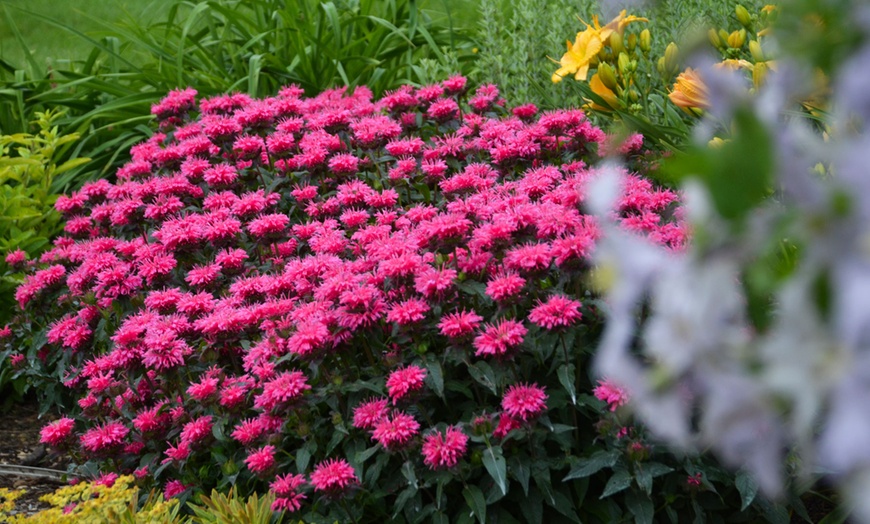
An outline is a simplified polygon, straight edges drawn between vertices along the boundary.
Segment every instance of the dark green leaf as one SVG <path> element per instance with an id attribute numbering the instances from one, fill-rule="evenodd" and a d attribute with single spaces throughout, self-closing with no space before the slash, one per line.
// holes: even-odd
<path id="1" fill-rule="evenodd" d="M 444 383 L 443 372 L 440 363 L 436 360 L 432 359 L 425 362 L 428 371 L 426 381 L 439 398 L 444 398 Z"/>
<path id="2" fill-rule="evenodd" d="M 587 477 L 597 472 L 606 467 L 612 467 L 617 461 L 619 456 L 619 452 L 614 450 L 609 451 L 599 450 L 589 457 L 585 459 L 581 459 L 564 478 L 563 482 L 573 479 Z"/>
<path id="3" fill-rule="evenodd" d="M 463 496 L 476 517 L 481 524 L 486 523 L 486 507 L 485 498 L 480 488 L 474 485 L 468 485 L 463 491 Z"/>
<path id="4" fill-rule="evenodd" d="M 573 364 L 561 365 L 557 372 L 560 383 L 561 383 L 570 396 L 573 405 L 577 405 L 577 397 L 574 383 L 575 369 Z"/>
<path id="5" fill-rule="evenodd" d="M 495 481 L 504 496 L 507 494 L 508 487 L 506 462 L 503 456 L 501 447 L 497 446 L 493 446 L 488 448 L 483 454 L 483 463 L 489 474 Z"/>
<path id="6" fill-rule="evenodd" d="M 630 512 L 634 515 L 636 524 L 652 524 L 654 516 L 655 510 L 653 502 L 649 497 L 635 491 L 632 491 L 625 496 L 625 503 Z"/>
<path id="7" fill-rule="evenodd" d="M 749 507 L 755 498 L 758 491 L 758 486 L 757 484 L 750 474 L 745 471 L 740 471 L 737 475 L 735 481 L 736 486 L 741 497 L 741 511 L 742 511 Z"/>
<path id="8" fill-rule="evenodd" d="M 600 498 L 605 498 L 621 491 L 629 487 L 632 480 L 630 473 L 626 470 L 618 470 L 612 475 L 608 481 Z"/>

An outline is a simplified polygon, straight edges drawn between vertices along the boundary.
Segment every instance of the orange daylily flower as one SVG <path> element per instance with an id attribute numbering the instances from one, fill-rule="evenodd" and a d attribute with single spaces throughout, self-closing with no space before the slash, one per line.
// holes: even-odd
<path id="1" fill-rule="evenodd" d="M 709 107 L 709 96 L 708 91 L 699 74 L 693 68 L 687 68 L 685 71 L 679 74 L 674 85 L 673 91 L 668 95 L 671 102 L 689 114 L 693 115 L 697 115 L 700 109 L 705 109 Z"/>

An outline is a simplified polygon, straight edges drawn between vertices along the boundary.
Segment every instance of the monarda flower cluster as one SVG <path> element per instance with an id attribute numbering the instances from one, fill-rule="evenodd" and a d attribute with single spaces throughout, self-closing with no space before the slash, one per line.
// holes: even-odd
<path id="1" fill-rule="evenodd" d="M 28 325 L 45 325 L 48 341 L 30 366 L 57 371 L 77 409 L 43 430 L 43 441 L 75 457 L 169 487 L 207 472 L 203 485 L 226 473 L 213 465 L 230 460 L 248 476 L 273 486 L 278 509 L 297 510 L 305 503 L 305 485 L 336 499 L 355 483 L 377 483 L 377 474 L 357 475 L 354 470 L 375 453 L 407 468 L 485 471 L 466 458 L 485 444 L 471 437 L 473 421 L 496 414 L 501 422 L 490 441 L 537 430 L 542 416 L 561 417 L 547 402 L 565 398 L 551 364 L 575 349 L 563 340 L 557 351 L 534 353 L 547 336 L 555 340 L 599 317 L 586 287 L 590 256 L 601 233 L 596 219 L 584 211 L 587 182 L 597 177 L 598 146 L 608 138 L 577 109 L 542 113 L 529 104 L 509 113 L 495 85 L 469 92 L 462 77 L 419 89 L 404 87 L 375 101 L 368 89 L 332 90 L 310 99 L 292 85 L 262 101 L 238 94 L 198 100 L 194 90 L 175 91 L 153 108 L 160 130 L 130 150 L 131 160 L 110 180 L 97 180 L 56 201 L 65 218 L 65 232 L 31 269 L 16 295 L 27 321 L 14 325 L 15 337 L 26 337 Z M 629 173 L 614 220 L 671 249 L 681 250 L 686 238 L 675 194 Z M 640 140 L 622 151 L 637 155 Z"/>

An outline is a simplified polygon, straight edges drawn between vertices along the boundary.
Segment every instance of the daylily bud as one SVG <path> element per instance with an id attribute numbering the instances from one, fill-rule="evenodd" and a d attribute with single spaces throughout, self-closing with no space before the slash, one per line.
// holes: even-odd
<path id="1" fill-rule="evenodd" d="M 618 55 L 620 53 L 626 51 L 623 43 L 623 39 L 622 35 L 617 32 L 615 32 L 610 35 L 609 43 L 612 50 L 614 54 Z"/>
<path id="2" fill-rule="evenodd" d="M 671 41 L 666 48 L 664 58 L 664 68 L 667 75 L 671 76 L 679 70 L 679 49 L 675 43 Z"/>
<path id="3" fill-rule="evenodd" d="M 757 62 L 753 67 L 752 74 L 753 83 L 756 88 L 762 86 L 767 75 L 768 69 L 766 62 Z"/>
<path id="4" fill-rule="evenodd" d="M 649 29 L 645 29 L 640 33 L 639 44 L 641 49 L 643 53 L 649 53 L 651 46 L 651 34 Z"/>
<path id="5" fill-rule="evenodd" d="M 632 33 L 628 37 L 626 44 L 626 46 L 629 52 L 633 52 L 637 45 L 637 35 Z"/>
<path id="6" fill-rule="evenodd" d="M 639 94 L 637 90 L 632 87 L 628 90 L 628 95 L 630 100 L 633 102 L 637 102 L 639 99 Z"/>
<path id="7" fill-rule="evenodd" d="M 717 31 L 711 27 L 708 31 L 708 37 L 711 44 L 717 49 L 722 47 L 722 42 Z"/>
<path id="8" fill-rule="evenodd" d="M 763 52 L 760 43 L 756 40 L 750 40 L 749 45 L 749 49 L 752 57 L 755 62 L 764 62 L 765 60 Z"/>
<path id="9" fill-rule="evenodd" d="M 728 47 L 736 49 L 742 48 L 745 43 L 746 39 L 746 29 L 740 29 L 742 30 L 732 32 L 728 37 L 727 40 Z"/>
<path id="10" fill-rule="evenodd" d="M 618 70 L 620 75 L 624 77 L 628 75 L 632 72 L 631 65 L 631 61 L 629 57 L 626 53 L 620 53 L 617 60 Z"/>
<path id="11" fill-rule="evenodd" d="M 751 26 L 752 22 L 751 16 L 747 9 L 743 5 L 738 4 L 735 8 L 736 17 L 739 23 L 748 29 Z"/>
<path id="12" fill-rule="evenodd" d="M 616 90 L 618 85 L 613 67 L 606 63 L 600 63 L 598 70 L 598 75 L 602 82 L 608 89 L 612 90 Z"/>
<path id="13" fill-rule="evenodd" d="M 722 45 L 726 45 L 728 40 L 729 36 L 728 32 L 723 29 L 719 29 L 718 31 L 718 35 L 719 39 L 722 43 Z"/>
<path id="14" fill-rule="evenodd" d="M 665 67 L 665 59 L 664 57 L 660 57 L 657 62 L 656 66 L 657 70 L 661 76 L 666 77 L 664 76 L 669 76 Z"/>

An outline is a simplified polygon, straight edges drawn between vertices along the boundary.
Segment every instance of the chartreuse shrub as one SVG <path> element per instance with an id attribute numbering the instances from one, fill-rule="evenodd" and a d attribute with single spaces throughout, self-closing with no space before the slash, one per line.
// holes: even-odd
<path id="1" fill-rule="evenodd" d="M 77 134 L 61 135 L 56 124 L 62 113 L 56 112 L 36 113 L 34 124 L 39 130 L 35 133 L 22 133 L 0 136 L 0 234 L 0 250 L 6 257 L 0 282 L 0 323 L 6 323 L 14 312 L 14 288 L 22 282 L 22 269 L 28 258 L 36 257 L 46 249 L 50 239 L 61 230 L 60 214 L 55 211 L 53 205 L 58 195 L 52 190 L 52 181 L 58 176 L 87 162 L 87 158 L 77 158 L 61 162 L 64 152 L 79 138 Z M 22 393 L 27 386 L 24 380 L 10 380 L 14 370 L 7 365 L 0 368 L 0 392 L 12 388 L 16 395 L 7 394 L 9 400 Z M 0 351 L 0 358 L 5 360 L 10 354 L 9 350 Z"/>
<path id="2" fill-rule="evenodd" d="M 621 143 L 590 123 L 579 109 L 540 113 L 530 104 L 508 109 L 494 84 L 468 91 L 464 77 L 420 88 L 405 86 L 376 100 L 368 89 L 330 90 L 310 99 L 295 85 L 263 100 L 237 94 L 198 99 L 194 89 L 176 90 L 152 108 L 160 127 L 152 138 L 131 148 L 132 160 L 117 171 L 117 181 L 97 180 L 56 201 L 65 218 L 65 232 L 32 268 L 15 295 L 22 312 L 7 342 L 45 404 L 64 407 L 64 416 L 44 427 L 41 441 L 72 459 L 81 475 L 133 474 L 139 483 L 179 497 L 234 486 L 242 494 L 270 491 L 273 509 L 316 522 L 654 521 L 722 515 L 747 520 L 785 515 L 785 509 L 756 498 L 750 477 L 728 475 L 704 457 L 676 457 L 654 443 L 625 412 L 626 393 L 612 382 L 593 380 L 588 364 L 602 328 L 602 303 L 590 285 L 608 277 L 590 274 L 590 258 L 604 231 L 585 207 L 589 183 L 600 178 L 599 156 L 608 153 L 628 158 L 641 173 L 627 173 L 626 191 L 611 217 L 622 231 L 634 231 L 667 250 L 683 251 L 686 237 L 678 195 L 643 178 L 647 163 L 639 135 Z"/>

